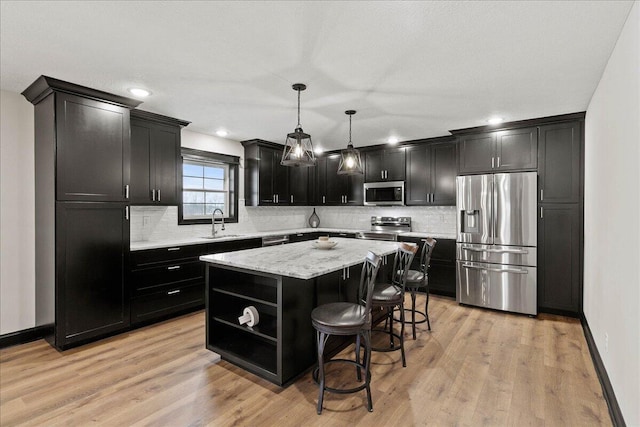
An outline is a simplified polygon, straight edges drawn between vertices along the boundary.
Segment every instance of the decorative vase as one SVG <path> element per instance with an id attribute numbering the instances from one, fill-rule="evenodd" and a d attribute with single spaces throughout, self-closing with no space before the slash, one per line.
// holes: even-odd
<path id="1" fill-rule="evenodd" d="M 312 215 L 310 217 L 309 216 L 308 223 L 311 228 L 318 228 L 320 223 L 320 220 L 318 216 L 315 211 L 315 209 L 314 207 Z"/>

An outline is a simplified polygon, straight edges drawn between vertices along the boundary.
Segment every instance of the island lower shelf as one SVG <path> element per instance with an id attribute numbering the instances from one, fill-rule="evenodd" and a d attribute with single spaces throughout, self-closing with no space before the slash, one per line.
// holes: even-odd
<path id="1" fill-rule="evenodd" d="M 208 349 L 220 354 L 222 358 L 278 385 L 284 385 L 315 363 L 315 350 L 314 332 L 310 318 L 310 313 L 316 303 L 315 280 L 307 280 L 250 272 L 245 272 L 227 267 L 207 265 L 207 322 L 206 343 Z M 252 327 L 239 324 L 238 318 L 249 305 L 255 307 L 259 314 L 259 323 Z"/>

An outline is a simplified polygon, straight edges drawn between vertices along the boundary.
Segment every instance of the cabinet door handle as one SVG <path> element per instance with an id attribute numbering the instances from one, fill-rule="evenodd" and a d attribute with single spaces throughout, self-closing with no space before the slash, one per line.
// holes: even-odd
<path id="1" fill-rule="evenodd" d="M 182 248 L 178 247 L 171 247 L 173 248 L 168 248 L 167 251 L 178 251 Z"/>
<path id="2" fill-rule="evenodd" d="M 125 219 L 128 220 L 129 220 L 129 206 L 125 206 Z"/>
<path id="3" fill-rule="evenodd" d="M 544 191 L 542 188 L 540 192 L 540 197 L 541 201 L 544 200 Z"/>
<path id="4" fill-rule="evenodd" d="M 272 203 L 276 204 L 275 203 L 275 195 L 272 195 Z"/>
<path id="5" fill-rule="evenodd" d="M 384 172 L 385 171 L 381 170 L 381 179 L 384 179 Z"/>
<path id="6" fill-rule="evenodd" d="M 498 156 L 497 159 L 497 168 L 501 167 L 500 166 L 500 156 Z"/>
<path id="7" fill-rule="evenodd" d="M 182 267 L 178 265 L 179 266 L 173 266 L 167 267 L 167 270 L 171 271 L 174 270 L 178 270 Z"/>
<path id="8" fill-rule="evenodd" d="M 322 196 L 322 203 L 325 204 L 325 196 Z"/>
<path id="9" fill-rule="evenodd" d="M 160 202 L 161 200 L 161 192 L 159 188 L 157 191 L 157 201 Z"/>
<path id="10" fill-rule="evenodd" d="M 169 291 L 168 290 L 167 295 L 172 295 L 177 294 L 181 292 L 181 290 L 177 289 L 179 290 L 175 290 Z"/>
<path id="11" fill-rule="evenodd" d="M 544 213 L 543 209 L 545 208 L 541 207 L 540 210 L 540 218 L 543 219 L 544 217 Z"/>
<path id="12" fill-rule="evenodd" d="M 293 193 L 290 197 L 290 203 L 293 204 L 294 202 L 294 197 Z"/>
<path id="13" fill-rule="evenodd" d="M 156 190 L 154 189 L 151 190 L 152 196 L 152 201 L 154 201 L 155 203 L 156 199 Z"/>
<path id="14" fill-rule="evenodd" d="M 494 167 L 495 158 L 493 157 L 492 156 L 491 165 L 492 170 Z"/>
<path id="15" fill-rule="evenodd" d="M 129 189 L 129 184 L 125 185 L 125 199 L 129 199 L 129 194 L 130 190 Z"/>

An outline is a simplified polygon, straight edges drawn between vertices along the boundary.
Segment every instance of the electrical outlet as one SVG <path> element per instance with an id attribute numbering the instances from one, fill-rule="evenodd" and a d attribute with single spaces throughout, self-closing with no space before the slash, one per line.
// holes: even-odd
<path id="1" fill-rule="evenodd" d="M 143 228 L 149 225 L 150 221 L 150 217 L 148 216 L 143 216 L 143 220 L 142 224 Z"/>
<path id="2" fill-rule="evenodd" d="M 608 333 L 605 332 L 605 353 L 608 353 L 608 342 L 609 340 Z"/>

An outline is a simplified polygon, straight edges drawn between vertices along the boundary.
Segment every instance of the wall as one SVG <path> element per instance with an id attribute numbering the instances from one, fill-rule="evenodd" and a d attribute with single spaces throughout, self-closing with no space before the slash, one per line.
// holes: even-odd
<path id="1" fill-rule="evenodd" d="M 587 110 L 585 127 L 585 244 L 584 311 L 627 425 L 640 425 L 640 303 L 640 228 L 639 224 L 640 200 L 640 61 L 640 4 L 635 2 Z"/>
<path id="2" fill-rule="evenodd" d="M 35 240 L 34 225 L 35 221 L 34 192 L 34 107 L 19 94 L 1 90 L 0 95 L 0 241 L 0 335 L 20 330 L 35 327 Z"/>

